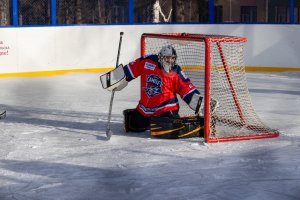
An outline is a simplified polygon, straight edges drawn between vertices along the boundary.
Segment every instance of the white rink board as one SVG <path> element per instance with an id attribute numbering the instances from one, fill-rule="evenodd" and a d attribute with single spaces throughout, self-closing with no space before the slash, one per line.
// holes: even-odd
<path id="1" fill-rule="evenodd" d="M 228 25 L 109 25 L 87 26 L 40 27 L 0 28 L 0 74 L 9 73 L 78 69 L 95 68 L 110 68 L 115 66 L 120 32 L 124 32 L 121 54 L 120 59 L 120 63 L 126 63 L 140 56 L 140 37 L 142 33 L 155 33 L 178 32 L 231 35 L 249 38 L 246 46 L 245 61 L 245 66 L 282 67 L 290 67 L 299 68 L 300 59 L 299 55 L 300 43 L 298 36 L 300 33 L 300 26 L 296 25 Z"/>

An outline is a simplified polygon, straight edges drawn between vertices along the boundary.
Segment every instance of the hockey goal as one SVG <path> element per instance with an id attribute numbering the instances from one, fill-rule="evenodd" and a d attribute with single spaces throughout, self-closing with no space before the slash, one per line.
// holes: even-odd
<path id="1" fill-rule="evenodd" d="M 168 34 L 144 33 L 141 38 L 141 55 L 157 54 L 162 46 L 170 44 L 175 48 L 178 56 L 177 62 L 182 68 L 184 72 L 192 81 L 204 97 L 205 110 L 204 115 L 204 137 L 206 142 L 218 142 L 276 137 L 280 134 L 278 131 L 270 128 L 263 123 L 258 116 L 252 104 L 247 84 L 244 63 L 244 49 L 247 38 L 241 37 L 217 35 L 187 34 L 189 33 L 172 33 Z M 180 116 L 191 116 L 196 114 L 183 102 L 180 102 Z M 219 101 L 219 106 L 214 114 L 210 114 L 210 100 L 211 96 Z"/>

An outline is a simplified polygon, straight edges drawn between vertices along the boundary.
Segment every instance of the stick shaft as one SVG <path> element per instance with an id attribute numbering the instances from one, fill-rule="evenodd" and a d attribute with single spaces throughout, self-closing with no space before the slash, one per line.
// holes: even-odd
<path id="1" fill-rule="evenodd" d="M 106 135 L 108 140 L 110 139 L 112 135 L 110 131 L 111 127 L 110 128 L 111 123 L 109 122 L 111 122 L 111 118 L 112 108 L 114 96 L 115 90 L 113 90 L 111 95 L 109 108 L 108 119 L 106 127 Z"/>
<path id="2" fill-rule="evenodd" d="M 115 90 L 113 90 L 111 95 L 109 108 L 108 119 L 106 127 L 106 134 L 108 141 L 111 138 L 112 134 L 110 131 L 111 127 L 110 128 L 111 122 L 110 124 L 111 120 L 111 117 L 113 101 L 115 92 Z M 121 48 L 123 33 L 124 32 L 120 32 L 120 37 L 119 41 L 118 52 L 116 62 L 116 67 L 118 67 L 119 63 L 120 52 Z"/>
<path id="3" fill-rule="evenodd" d="M 116 62 L 116 66 L 117 68 L 119 64 L 119 60 L 121 47 L 122 42 L 123 32 L 120 32 L 120 36 L 118 50 L 117 58 Z"/>

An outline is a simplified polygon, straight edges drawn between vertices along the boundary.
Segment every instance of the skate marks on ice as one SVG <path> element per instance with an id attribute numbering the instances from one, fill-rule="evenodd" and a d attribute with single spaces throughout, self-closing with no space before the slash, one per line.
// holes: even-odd
<path id="1" fill-rule="evenodd" d="M 2 127 L 2 132 L 18 132 L 21 134 L 29 134 L 34 133 L 51 131 L 52 130 L 68 132 L 90 134 L 98 137 L 98 139 L 105 139 L 105 134 L 107 118 L 107 113 L 87 112 L 64 110 L 53 109 L 43 108 L 39 108 L 20 106 L 14 106 L 6 105 L 8 115 L 6 119 L 0 122 Z M 113 115 L 111 123 L 113 124 L 112 129 L 114 132 L 114 134 L 122 134 L 123 122 L 123 117 L 120 115 Z"/>
<path id="2" fill-rule="evenodd" d="M 1 129 L 0 168 L 0 199 L 6 200 L 17 199 L 27 200 L 38 199 L 90 200 L 107 199 L 146 199 L 180 199 L 239 200 L 243 199 L 288 200 L 298 200 L 300 195 L 299 189 L 300 185 L 300 158 L 299 124 L 294 114 L 299 112 L 298 106 L 289 106 L 296 104 L 299 100 L 295 93 L 289 94 L 284 93 L 265 96 L 260 90 L 252 93 L 260 115 L 268 119 L 272 126 L 280 124 L 280 129 L 287 130 L 287 125 L 294 124 L 293 132 L 282 134 L 278 138 L 270 139 L 202 145 L 194 140 L 167 140 L 130 137 L 131 134 L 123 135 L 120 115 L 112 115 L 116 118 L 112 126 L 114 133 L 111 141 L 105 141 L 105 129 L 107 114 L 98 111 L 107 112 L 107 106 L 99 107 L 91 106 L 87 112 L 61 110 L 62 104 L 58 103 L 54 109 L 41 109 L 36 107 L 49 108 L 43 104 L 16 107 L 8 102 L 18 98 L 13 97 L 5 102 L 9 107 L 7 118 L 0 122 Z M 85 84 L 80 92 L 81 96 L 90 95 L 83 99 L 78 100 L 87 104 L 72 106 L 73 110 L 79 109 L 86 110 L 86 105 L 96 105 L 100 102 L 89 102 L 95 98 Z M 121 93 L 117 96 L 123 104 L 116 104 L 115 111 L 119 113 L 132 102 L 127 91 L 126 95 Z M 252 89 L 261 89 L 262 80 L 266 80 L 265 76 L 254 75 Z M 280 89 L 277 74 L 276 79 L 268 84 L 266 89 Z M 32 98 L 27 94 L 23 94 L 27 96 L 17 105 L 28 105 L 26 99 Z M 58 85 L 62 89 L 61 80 Z M 35 97 L 36 101 L 40 101 L 39 97 Z M 97 133 L 100 138 L 95 140 Z M 90 74 L 86 79 L 91 80 Z M 298 89 L 299 84 L 293 88 Z"/>
<path id="3" fill-rule="evenodd" d="M 220 152 L 208 152 L 205 156 L 199 152 L 186 150 L 179 152 L 170 151 L 169 146 L 158 144 L 158 148 L 131 149 L 130 146 L 120 149 L 114 146 L 115 155 L 107 155 L 103 149 L 95 150 L 94 154 L 89 154 L 89 159 L 85 159 L 78 151 L 78 159 L 72 159 L 68 156 L 53 160 L 0 160 L 1 173 L 0 194 L 0 199 L 68 199 L 72 200 L 87 199 L 169 199 L 209 199 L 216 200 L 220 199 L 233 200 L 247 199 L 288 200 L 296 200 L 300 194 L 299 187 L 300 182 L 299 169 L 294 168 L 300 164 L 297 158 L 299 151 L 284 157 L 284 152 L 288 153 L 295 147 L 286 141 L 278 149 L 271 145 L 268 149 L 264 144 L 257 148 L 249 146 L 247 150 L 237 148 L 242 144 L 228 144 L 235 150 L 236 154 L 228 154 L 224 150 L 220 157 Z M 228 148 L 226 144 L 220 148 Z"/>

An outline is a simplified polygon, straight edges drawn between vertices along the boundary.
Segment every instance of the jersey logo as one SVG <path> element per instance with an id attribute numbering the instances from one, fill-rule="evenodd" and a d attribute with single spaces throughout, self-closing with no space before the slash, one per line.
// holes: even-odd
<path id="1" fill-rule="evenodd" d="M 163 83 L 160 77 L 156 75 L 148 75 L 146 78 L 146 86 L 145 90 L 147 94 L 149 97 L 153 97 L 154 95 L 161 94 L 162 92 L 162 87 Z"/>
<path id="2" fill-rule="evenodd" d="M 150 63 L 146 62 L 144 66 L 145 69 L 154 70 L 155 68 L 155 64 Z"/>

